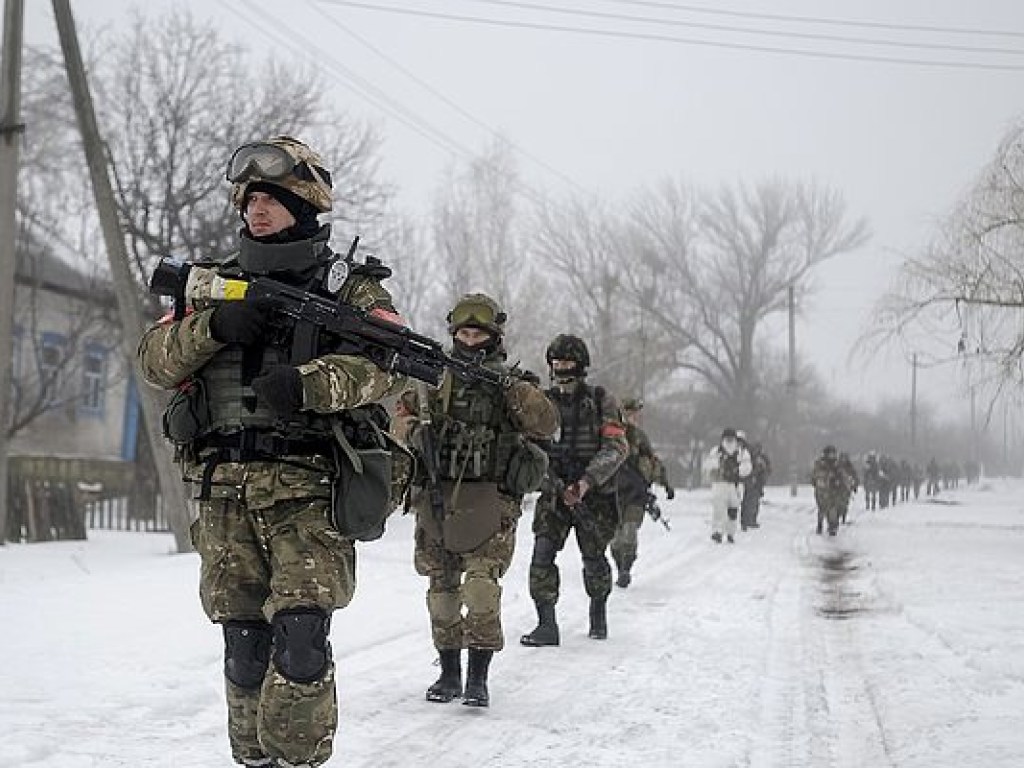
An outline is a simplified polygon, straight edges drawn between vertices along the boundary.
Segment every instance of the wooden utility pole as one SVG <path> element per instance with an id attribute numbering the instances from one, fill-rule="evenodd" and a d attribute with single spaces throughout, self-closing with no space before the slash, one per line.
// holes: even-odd
<path id="1" fill-rule="evenodd" d="M 912 451 L 916 452 L 917 440 L 917 364 L 918 357 L 917 353 L 913 353 L 912 358 L 911 402 L 910 411 L 910 434 Z"/>
<path id="2" fill-rule="evenodd" d="M 145 328 L 138 295 L 138 287 L 133 277 L 118 217 L 116 202 L 110 180 L 107 155 L 100 135 L 72 15 L 68 0 L 52 0 L 62 49 L 106 248 L 122 326 L 122 350 L 128 365 L 135 373 L 137 381 L 142 381 L 134 348 Z M 146 431 L 157 471 L 163 509 L 174 534 L 178 552 L 190 551 L 191 545 L 188 535 L 189 511 L 182 482 L 174 466 L 170 448 L 160 431 L 162 405 L 155 390 L 140 386 L 139 391 Z"/>
<path id="3" fill-rule="evenodd" d="M 794 498 L 797 494 L 798 475 L 797 462 L 797 427 L 798 415 L 797 392 L 796 343 L 796 328 L 795 293 L 794 286 L 790 285 L 787 290 L 788 312 L 788 351 L 789 373 L 787 384 L 790 417 L 789 422 L 789 456 L 791 483 L 790 488 L 790 496 Z"/>
<path id="4" fill-rule="evenodd" d="M 17 180 L 19 161 L 20 135 L 25 128 L 20 122 L 21 60 L 24 13 L 23 0 L 6 0 L 4 6 L 2 51 L 0 51 L 0 547 L 5 543 L 9 517 L 8 502 L 8 460 L 9 448 L 8 429 L 12 419 L 13 335 L 17 235 L 16 218 Z"/>

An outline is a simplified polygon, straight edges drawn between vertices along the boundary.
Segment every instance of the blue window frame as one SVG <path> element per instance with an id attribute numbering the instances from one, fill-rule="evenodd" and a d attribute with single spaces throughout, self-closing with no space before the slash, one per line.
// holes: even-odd
<path id="1" fill-rule="evenodd" d="M 82 389 L 79 410 L 85 414 L 102 417 L 105 412 L 106 379 L 109 350 L 97 342 L 87 342 L 83 348 L 82 369 Z"/>

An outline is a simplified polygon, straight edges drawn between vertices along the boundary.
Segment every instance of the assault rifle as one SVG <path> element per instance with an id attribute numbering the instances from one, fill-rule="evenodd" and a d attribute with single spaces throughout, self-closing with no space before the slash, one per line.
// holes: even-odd
<path id="1" fill-rule="evenodd" d="M 667 531 L 671 530 L 669 522 L 664 516 L 657 501 L 655 494 L 648 492 L 646 495 L 644 510 L 653 521 L 661 523 Z"/>
<path id="2" fill-rule="evenodd" d="M 542 485 L 542 490 L 547 491 L 555 497 L 556 508 L 560 500 L 564 504 L 563 496 L 567 486 L 564 477 L 581 478 L 585 467 L 581 466 L 579 462 L 568 459 L 565 447 L 551 441 L 544 441 L 540 443 L 548 454 L 550 459 L 548 470 Z M 592 512 L 582 499 L 575 506 L 568 507 L 572 521 L 585 531 L 592 532 L 596 530 L 596 521 Z"/>
<path id="3" fill-rule="evenodd" d="M 404 375 L 438 387 L 446 368 L 464 379 L 481 381 L 502 387 L 508 387 L 515 377 L 486 368 L 478 362 L 455 359 L 445 353 L 440 342 L 402 325 L 348 304 L 330 299 L 263 276 L 248 280 L 225 278 L 206 268 L 164 258 L 154 271 L 150 284 L 151 294 L 175 298 L 176 316 L 181 314 L 187 300 L 196 299 L 219 301 L 267 298 L 273 301 L 276 315 L 286 319 L 283 324 L 292 331 L 291 364 L 300 366 L 317 356 L 321 334 L 330 337 L 332 352 L 362 357 L 372 362 L 385 372 Z"/>

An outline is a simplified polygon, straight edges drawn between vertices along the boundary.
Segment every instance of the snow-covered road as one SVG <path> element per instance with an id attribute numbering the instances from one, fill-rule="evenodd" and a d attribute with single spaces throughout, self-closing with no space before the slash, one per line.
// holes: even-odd
<path id="1" fill-rule="evenodd" d="M 986 481 L 981 488 L 945 493 L 946 504 L 908 504 L 877 513 L 855 511 L 836 539 L 813 535 L 813 508 L 806 488 L 793 500 L 784 489 L 770 489 L 759 530 L 741 534 L 737 545 L 714 545 L 707 537 L 707 492 L 682 493 L 664 506 L 673 531 L 648 522 L 641 531 L 641 555 L 630 589 L 616 590 L 609 607 L 609 640 L 587 639 L 587 607 L 574 543 L 561 556 L 563 595 L 558 607 L 563 643 L 559 648 L 524 648 L 517 638 L 535 625 L 526 579 L 530 551 L 529 514 L 524 517 L 515 564 L 504 581 L 507 648 L 492 663 L 490 710 L 427 703 L 422 693 L 435 676 L 422 581 L 411 569 L 411 520 L 395 518 L 383 540 L 361 548 L 357 600 L 335 616 L 332 638 L 337 660 L 342 723 L 331 766 L 415 767 L 726 766 L 836 768 L 887 766 L 1016 768 L 1024 763 L 1024 508 L 1016 501 L 1024 485 Z M 229 765 L 220 685 L 220 633 L 206 622 L 196 599 L 196 556 L 169 556 L 170 536 L 92 532 L 89 542 L 0 547 L 0 768 L 212 767 Z"/>

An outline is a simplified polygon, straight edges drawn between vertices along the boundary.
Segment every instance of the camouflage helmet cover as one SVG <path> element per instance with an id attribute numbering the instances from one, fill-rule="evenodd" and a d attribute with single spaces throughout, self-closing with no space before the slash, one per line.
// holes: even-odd
<path id="1" fill-rule="evenodd" d="M 571 334 L 558 334 L 547 347 L 545 359 L 550 366 L 553 360 L 566 360 L 575 361 L 582 368 L 587 368 L 590 364 L 589 352 L 585 343 L 581 338 Z"/>
<path id="2" fill-rule="evenodd" d="M 458 300 L 447 315 L 448 331 L 453 336 L 460 328 L 473 327 L 487 331 L 498 337 L 503 335 L 506 315 L 495 300 L 483 293 L 471 293 L 463 296 Z"/>
<path id="3" fill-rule="evenodd" d="M 244 178 L 232 183 L 231 196 L 234 205 L 240 212 L 245 205 L 246 190 L 251 182 L 261 181 L 284 188 L 310 203 L 321 213 L 330 211 L 332 207 L 332 181 L 321 157 L 302 141 L 289 136 L 278 135 L 264 141 L 243 145 L 236 150 L 232 157 L 232 164 L 244 149 L 268 146 L 282 150 L 294 160 L 294 165 L 290 172 L 272 178 L 261 175 L 258 167 L 249 166 L 249 171 Z M 228 177 L 231 181 L 231 163 L 229 163 Z"/>

